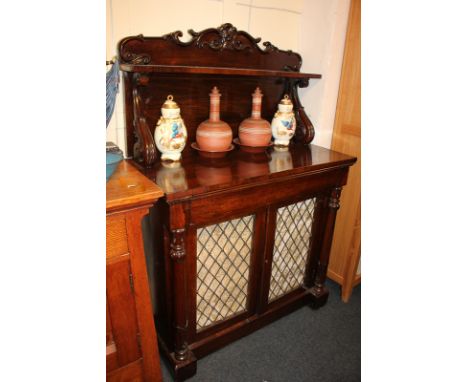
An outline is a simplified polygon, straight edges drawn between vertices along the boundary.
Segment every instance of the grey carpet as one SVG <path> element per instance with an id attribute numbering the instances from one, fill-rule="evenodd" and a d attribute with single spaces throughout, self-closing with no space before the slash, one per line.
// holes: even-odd
<path id="1" fill-rule="evenodd" d="M 348 303 L 343 303 L 340 298 L 340 287 L 328 279 L 327 285 L 330 291 L 328 303 L 316 312 L 308 307 L 304 307 L 253 333 L 199 360 L 197 366 L 197 374 L 187 381 L 194 382 L 349 382 L 360 381 L 360 325 L 361 305 L 360 286 L 356 287 Z M 164 382 L 174 381 L 166 364 L 161 362 Z"/>

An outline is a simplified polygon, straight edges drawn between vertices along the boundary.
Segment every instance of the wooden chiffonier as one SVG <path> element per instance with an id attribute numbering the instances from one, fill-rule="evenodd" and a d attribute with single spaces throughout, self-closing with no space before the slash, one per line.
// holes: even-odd
<path id="1" fill-rule="evenodd" d="M 168 359 L 178 381 L 188 378 L 196 372 L 197 359 L 259 328 L 297 308 L 307 304 L 316 309 L 326 303 L 328 292 L 325 283 L 330 249 L 341 190 L 346 183 L 348 170 L 356 158 L 310 144 L 314 136 L 314 129 L 299 100 L 298 87 L 307 87 L 310 79 L 319 79 L 321 75 L 300 73 L 301 57 L 297 53 L 281 50 L 268 42 L 258 45 L 260 41 L 228 24 L 198 32 L 190 30 L 191 40 L 187 42 L 180 41 L 181 31 L 160 37 L 129 36 L 118 43 L 120 66 L 123 73 L 127 143 L 127 153 L 133 153 L 133 161 L 144 175 L 162 188 L 165 194 L 150 211 L 154 243 L 154 278 L 149 281 L 155 296 L 155 314 L 160 348 Z M 255 153 L 243 151 L 237 147 L 222 158 L 201 157 L 189 144 L 195 141 L 196 127 L 207 118 L 209 111 L 209 92 L 216 85 L 222 95 L 220 108 L 221 118 L 230 125 L 236 138 L 240 122 L 251 114 L 251 94 L 257 86 L 263 91 L 262 117 L 271 121 L 279 102 L 286 93 L 293 102 L 297 126 L 294 141 L 287 150 L 271 149 Z M 159 161 L 153 136 L 161 105 L 170 93 L 177 101 L 188 132 L 188 140 L 180 162 Z"/>
<path id="2" fill-rule="evenodd" d="M 155 201 L 163 195 L 161 189 L 142 175 L 130 164 L 124 161 L 107 183 L 106 202 L 106 348 L 107 381 L 162 381 L 159 360 L 159 355 L 152 312 L 145 259 L 143 247 L 141 221 Z"/>

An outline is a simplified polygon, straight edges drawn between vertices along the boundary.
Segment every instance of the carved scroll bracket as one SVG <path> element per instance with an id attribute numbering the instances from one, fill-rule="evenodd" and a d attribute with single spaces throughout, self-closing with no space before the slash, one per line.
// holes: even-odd
<path id="1" fill-rule="evenodd" d="M 303 106 L 300 101 L 298 93 L 298 87 L 302 88 L 307 87 L 309 83 L 309 79 L 305 78 L 306 79 L 290 79 L 287 83 L 288 90 L 287 92 L 290 96 L 293 102 L 294 106 L 294 110 L 296 121 L 297 126 L 296 131 L 294 138 L 295 141 L 304 144 L 308 144 L 312 142 L 314 138 L 315 134 L 315 130 L 313 125 L 306 113 Z"/>
<path id="2" fill-rule="evenodd" d="M 146 167 L 150 167 L 155 163 L 157 156 L 156 144 L 155 143 L 145 116 L 144 109 L 144 105 L 139 90 L 139 86 L 146 86 L 149 80 L 147 76 L 137 75 L 134 78 L 133 98 L 134 130 L 136 138 L 136 142 L 133 148 L 133 154 L 134 160 L 141 163 Z"/>

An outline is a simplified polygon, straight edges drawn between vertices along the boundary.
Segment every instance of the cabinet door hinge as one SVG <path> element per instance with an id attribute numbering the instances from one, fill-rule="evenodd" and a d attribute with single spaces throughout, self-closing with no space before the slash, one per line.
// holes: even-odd
<path id="1" fill-rule="evenodd" d="M 132 293 L 134 293 L 134 283 L 133 274 L 131 273 L 130 272 L 129 277 L 130 286 Z"/>

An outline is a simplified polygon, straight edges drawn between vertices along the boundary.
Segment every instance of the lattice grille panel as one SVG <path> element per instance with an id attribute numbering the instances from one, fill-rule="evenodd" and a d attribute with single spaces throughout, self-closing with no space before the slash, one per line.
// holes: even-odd
<path id="1" fill-rule="evenodd" d="M 273 256 L 272 270 L 270 282 L 269 301 L 276 299 L 297 288 L 303 284 L 306 264 L 309 247 L 315 202 L 315 198 L 307 200 L 286 206 L 278 209 L 277 214 L 274 251 Z"/>
<path id="2" fill-rule="evenodd" d="M 228 221 L 202 228 L 197 230 L 197 330 L 201 329 L 218 321 L 223 320 L 246 310 L 248 287 L 250 258 L 252 245 L 254 214 L 241 218 Z"/>

